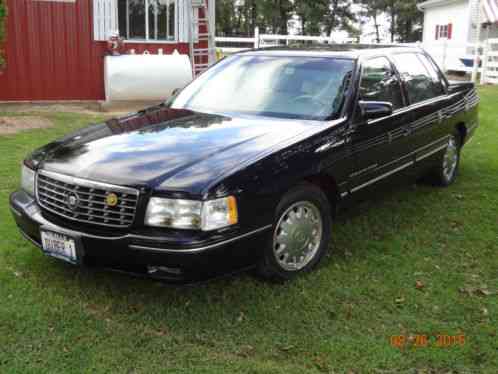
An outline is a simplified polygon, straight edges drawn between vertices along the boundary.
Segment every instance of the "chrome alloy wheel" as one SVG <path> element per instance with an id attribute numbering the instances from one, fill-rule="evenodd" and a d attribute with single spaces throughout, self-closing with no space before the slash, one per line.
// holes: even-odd
<path id="1" fill-rule="evenodd" d="M 287 271 L 299 271 L 306 267 L 313 259 L 319 250 L 322 239 L 323 231 L 323 224 L 320 211 L 313 203 L 304 201 L 295 203 L 291 206 L 283 213 L 278 222 L 273 237 L 273 252 L 277 262 L 281 268 Z"/>
<path id="2" fill-rule="evenodd" d="M 458 146 L 456 141 L 454 137 L 451 137 L 448 143 L 445 154 L 443 160 L 443 173 L 445 178 L 449 181 L 453 178 L 455 172 L 458 164 L 458 156 L 459 158 L 458 150 Z"/>

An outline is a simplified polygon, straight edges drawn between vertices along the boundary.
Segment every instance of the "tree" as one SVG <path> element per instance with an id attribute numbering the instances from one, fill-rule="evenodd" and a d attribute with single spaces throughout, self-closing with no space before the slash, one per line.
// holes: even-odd
<path id="1" fill-rule="evenodd" d="M 377 43 L 381 43 L 380 29 L 381 25 L 379 23 L 379 18 L 381 14 L 385 12 L 386 6 L 385 0 L 359 0 L 355 1 L 361 5 L 362 5 L 363 10 L 362 14 L 368 18 L 372 19 L 374 25 L 376 40 Z"/>
<path id="2" fill-rule="evenodd" d="M 378 22 L 378 17 L 383 13 L 389 14 L 390 22 L 390 30 L 391 42 L 399 41 L 402 42 L 412 42 L 419 39 L 422 21 L 422 14 L 417 8 L 417 0 L 356 0 L 357 3 L 361 4 L 366 15 L 373 20 L 376 31 L 376 39 L 380 43 L 380 26 Z"/>
<path id="3" fill-rule="evenodd" d="M 400 42 L 406 43 L 420 40 L 423 20 L 423 13 L 418 10 L 417 5 L 418 0 L 405 0 L 398 5 L 396 22 L 395 23 L 395 30 Z"/>
<path id="4" fill-rule="evenodd" d="M 307 35 L 330 34 L 334 31 L 345 30 L 358 36 L 359 31 L 355 26 L 361 16 L 367 17 L 373 21 L 376 41 L 381 42 L 380 23 L 379 19 L 382 14 L 387 14 L 390 19 L 390 26 L 391 42 L 398 40 L 402 42 L 409 42 L 417 40 L 420 36 L 420 28 L 422 21 L 422 13 L 416 8 L 417 0 L 276 0 L 217 0 L 217 33 L 224 35 L 252 35 L 255 27 L 259 27 L 263 33 L 288 34 L 288 25 L 293 16 L 297 15 L 300 23 L 300 32 Z M 352 3 L 360 4 L 364 10 L 359 15 L 352 12 Z"/>
<path id="5" fill-rule="evenodd" d="M 218 0 L 216 3 L 216 35 L 231 35 L 233 32 L 233 25 L 235 14 L 234 6 L 234 2 L 229 0 Z"/>
<path id="6" fill-rule="evenodd" d="M 301 19 L 301 33 L 311 35 L 322 34 L 324 33 L 328 35 L 333 31 L 339 30 L 355 31 L 353 24 L 357 19 L 351 10 L 352 0 L 316 0 L 312 1 L 306 0 L 294 0 L 294 8 L 295 14 Z"/>

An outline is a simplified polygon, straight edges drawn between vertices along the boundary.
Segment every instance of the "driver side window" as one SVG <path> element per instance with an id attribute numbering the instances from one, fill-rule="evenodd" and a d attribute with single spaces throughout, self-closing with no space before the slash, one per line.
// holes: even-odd
<path id="1" fill-rule="evenodd" d="M 390 61 L 384 57 L 380 57 L 371 59 L 365 62 L 363 66 L 360 88 L 360 100 L 365 101 L 382 101 L 392 103 L 394 111 L 395 110 L 403 107 L 402 92 L 400 82 L 392 68 Z"/>

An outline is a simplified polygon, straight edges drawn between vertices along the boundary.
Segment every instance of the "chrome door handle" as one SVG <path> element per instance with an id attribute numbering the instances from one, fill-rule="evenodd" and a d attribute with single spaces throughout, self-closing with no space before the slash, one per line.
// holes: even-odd
<path id="1" fill-rule="evenodd" d="M 327 151 L 341 146 L 345 144 L 346 143 L 345 140 L 340 140 L 342 141 L 332 141 L 325 144 L 321 146 L 315 150 L 315 153 L 322 153 Z"/>

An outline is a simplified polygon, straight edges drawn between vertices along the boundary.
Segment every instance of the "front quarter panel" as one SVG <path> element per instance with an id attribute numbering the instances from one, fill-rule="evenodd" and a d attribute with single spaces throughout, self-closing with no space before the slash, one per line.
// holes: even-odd
<path id="1" fill-rule="evenodd" d="M 346 180 L 350 172 L 351 163 L 347 162 L 347 158 L 350 152 L 346 134 L 346 121 L 341 119 L 341 122 L 321 129 L 312 134 L 308 134 L 290 144 L 286 145 L 230 175 L 224 178 L 212 186 L 207 194 L 208 198 L 213 197 L 232 194 L 238 198 L 240 225 L 248 230 L 265 226 L 273 223 L 275 210 L 283 195 L 294 186 L 301 182 L 319 174 L 326 174 L 338 182 Z"/>

